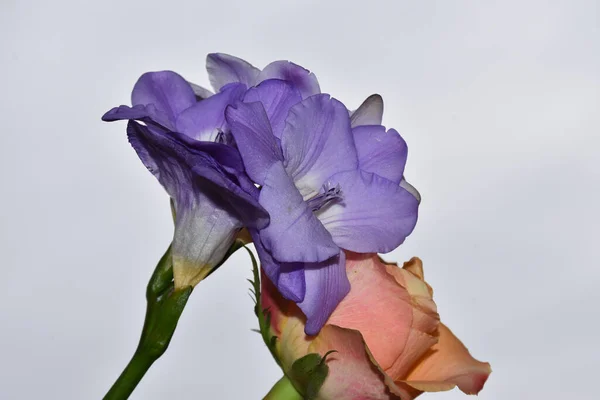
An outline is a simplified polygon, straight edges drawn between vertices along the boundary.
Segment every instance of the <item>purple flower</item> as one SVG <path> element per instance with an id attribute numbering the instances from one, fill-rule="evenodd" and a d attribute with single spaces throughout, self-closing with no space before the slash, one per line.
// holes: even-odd
<path id="1" fill-rule="evenodd" d="M 256 85 L 245 93 L 243 99 L 226 109 L 226 120 L 240 152 L 249 177 L 260 186 L 259 203 L 269 212 L 270 222 L 267 227 L 251 231 L 266 274 L 277 286 L 283 296 L 296 302 L 307 317 L 306 333 L 312 335 L 318 332 L 336 306 L 350 290 L 345 271 L 345 250 L 362 253 L 389 252 L 401 244 L 414 228 L 417 217 L 418 199 L 404 188 L 403 174 L 407 153 L 406 143 L 394 129 L 387 130 L 380 125 L 384 105 L 379 95 L 370 96 L 356 112 L 350 113 L 342 103 L 326 94 L 321 94 L 315 75 L 297 65 L 283 61 L 274 62 L 261 71 L 244 61 L 231 56 L 218 54 L 209 56 L 208 66 L 213 86 L 217 88 L 241 82 L 249 86 Z"/>
<path id="2" fill-rule="evenodd" d="M 206 276 L 223 258 L 241 227 L 261 229 L 268 224 L 268 215 L 257 200 L 258 190 L 245 174 L 243 164 L 238 152 L 234 147 L 224 144 L 227 128 L 224 113 L 226 106 L 242 98 L 246 88 L 243 84 L 227 85 L 217 94 L 200 101 L 196 93 L 211 94 L 191 85 L 173 71 L 145 73 L 137 82 L 132 93 L 132 107 L 122 106 L 114 108 L 102 116 L 105 121 L 128 119 L 127 133 L 130 142 L 144 164 L 163 186 L 171 197 L 175 215 L 175 228 L 172 246 L 173 267 L 176 287 L 194 286 Z"/>

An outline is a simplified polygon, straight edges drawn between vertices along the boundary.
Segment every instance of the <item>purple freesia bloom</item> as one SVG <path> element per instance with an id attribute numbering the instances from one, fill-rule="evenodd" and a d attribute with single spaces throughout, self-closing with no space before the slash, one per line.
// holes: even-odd
<path id="1" fill-rule="evenodd" d="M 355 112 L 350 113 L 342 103 L 326 94 L 321 94 L 316 76 L 303 68 L 288 62 L 274 62 L 261 71 L 244 61 L 231 56 L 219 54 L 208 56 L 212 85 L 216 88 L 240 82 L 253 87 L 246 92 L 243 99 L 226 109 L 226 120 L 240 152 L 249 177 L 260 187 L 259 203 L 270 213 L 270 223 L 266 228 L 252 230 L 254 241 L 266 274 L 277 286 L 283 296 L 296 302 L 307 317 L 306 334 L 316 334 L 350 288 L 345 272 L 345 250 L 363 253 L 388 252 L 400 245 L 413 229 L 417 218 L 418 199 L 401 185 L 407 153 L 406 143 L 394 129 L 387 130 L 380 124 L 384 105 L 379 95 L 370 96 Z"/>
<path id="2" fill-rule="evenodd" d="M 132 93 L 132 107 L 122 106 L 114 108 L 103 116 L 104 121 L 129 120 L 127 132 L 130 142 L 144 164 L 163 186 L 171 198 L 175 213 L 175 228 L 172 246 L 173 269 L 176 287 L 194 286 L 208 274 L 223 258 L 242 226 L 261 230 L 268 224 L 268 214 L 257 201 L 258 190 L 248 178 L 238 151 L 233 147 L 225 144 L 227 129 L 224 112 L 228 105 L 242 98 L 246 88 L 244 84 L 232 84 L 222 88 L 221 92 L 198 102 L 198 87 L 194 88 L 179 75 L 169 71 L 145 73 L 137 82 Z"/>

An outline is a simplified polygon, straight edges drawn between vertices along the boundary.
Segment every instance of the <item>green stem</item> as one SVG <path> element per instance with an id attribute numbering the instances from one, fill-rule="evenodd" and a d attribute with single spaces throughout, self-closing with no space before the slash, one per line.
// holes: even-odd
<path id="1" fill-rule="evenodd" d="M 284 375 L 273 387 L 269 392 L 264 398 L 263 400 L 304 400 L 303 396 L 296 390 L 290 380 Z"/>
<path id="2" fill-rule="evenodd" d="M 146 293 L 147 301 L 146 315 L 140 340 L 137 349 L 132 358 L 119 377 L 105 396 L 103 400 L 123 400 L 128 398 L 154 362 L 163 355 L 167 349 L 173 335 L 182 312 L 192 291 L 192 287 L 183 288 L 178 290 L 174 290 L 170 247 L 158 264 L 148 284 Z"/>

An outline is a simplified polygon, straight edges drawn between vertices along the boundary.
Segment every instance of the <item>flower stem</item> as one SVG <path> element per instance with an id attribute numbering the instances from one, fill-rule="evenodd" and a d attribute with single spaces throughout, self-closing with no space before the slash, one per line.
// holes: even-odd
<path id="1" fill-rule="evenodd" d="M 183 310 L 192 291 L 192 286 L 175 290 L 173 283 L 173 276 L 170 247 L 159 262 L 149 282 L 146 293 L 147 305 L 145 320 L 139 344 L 132 358 L 117 380 L 105 396 L 103 400 L 120 400 L 128 398 L 154 362 L 163 355 L 167 349 Z"/>
<path id="2" fill-rule="evenodd" d="M 304 398 L 294 387 L 290 380 L 284 375 L 273 387 L 269 392 L 264 398 L 263 400 L 303 400 Z"/>

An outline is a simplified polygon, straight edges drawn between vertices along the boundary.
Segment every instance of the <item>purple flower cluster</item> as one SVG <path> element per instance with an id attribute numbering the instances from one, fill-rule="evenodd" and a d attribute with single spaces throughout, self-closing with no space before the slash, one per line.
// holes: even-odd
<path id="1" fill-rule="evenodd" d="M 102 119 L 109 121 L 127 119 L 130 142 L 146 166 L 157 178 L 172 198 L 176 215 L 173 257 L 176 285 L 195 285 L 221 260 L 241 226 L 250 231 L 265 273 L 284 297 L 297 303 L 307 318 L 306 334 L 316 334 L 351 287 L 345 273 L 345 250 L 360 253 L 389 252 L 402 243 L 416 225 L 419 194 L 403 178 L 407 152 L 406 144 L 397 131 L 382 127 L 383 102 L 380 96 L 372 95 L 353 113 L 340 102 L 321 91 L 315 75 L 290 61 L 276 61 L 261 70 L 238 58 L 223 54 L 210 54 L 207 58 L 207 69 L 216 94 L 186 81 L 176 73 L 167 71 L 143 74 L 133 89 L 132 107 L 122 106 L 110 110 Z"/>

